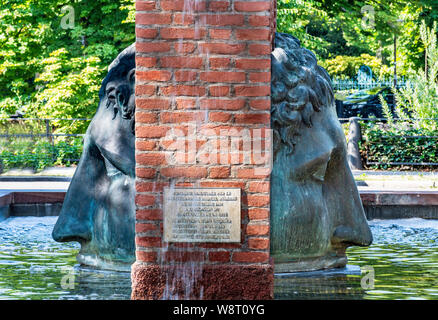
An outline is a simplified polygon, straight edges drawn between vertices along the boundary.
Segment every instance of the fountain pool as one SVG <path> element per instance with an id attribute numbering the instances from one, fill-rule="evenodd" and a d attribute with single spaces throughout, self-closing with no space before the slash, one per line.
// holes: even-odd
<path id="1" fill-rule="evenodd" d="M 319 272 L 295 274 L 286 276 L 276 276 L 274 291 L 275 299 L 428 299 L 438 299 L 438 220 L 403 219 L 399 220 L 374 220 L 369 222 L 374 238 L 374 243 L 368 248 L 353 247 L 348 249 L 349 265 L 347 269 L 334 272 Z M 107 299 L 112 300 L 129 299 L 131 290 L 130 273 L 105 271 L 81 268 L 77 265 L 76 256 L 80 246 L 76 243 L 56 243 L 50 236 L 57 217 L 13 217 L 0 222 L 0 299 Z M 371 266 L 374 270 L 374 288 L 361 288 L 360 268 Z"/>

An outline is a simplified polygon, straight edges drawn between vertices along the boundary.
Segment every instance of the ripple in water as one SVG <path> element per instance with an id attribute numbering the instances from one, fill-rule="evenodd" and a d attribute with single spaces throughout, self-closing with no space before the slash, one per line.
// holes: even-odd
<path id="1" fill-rule="evenodd" d="M 363 289 L 361 285 L 362 276 L 360 274 L 326 275 L 320 273 L 310 277 L 275 278 L 275 299 L 369 299 L 384 300 L 407 299 L 438 299 L 438 220 L 413 219 L 387 220 L 374 220 L 369 222 L 374 240 L 372 245 L 368 248 L 352 247 L 347 250 L 349 265 L 361 267 L 371 266 L 374 270 L 375 276 L 373 289 Z"/>
<path id="2" fill-rule="evenodd" d="M 52 230 L 58 217 L 14 217 L 0 222 L 0 299 L 104 299 L 129 299 L 131 290 L 130 285 L 130 273 L 103 271 L 82 268 L 77 265 L 76 256 L 81 246 L 77 242 L 63 243 L 55 242 L 51 237 Z"/>
<path id="3" fill-rule="evenodd" d="M 350 268 L 344 273 L 317 273 L 310 276 L 276 277 L 274 290 L 276 299 L 438 299 L 438 220 L 403 219 L 401 220 L 376 220 L 369 222 L 374 238 L 374 243 L 368 248 L 351 248 L 347 250 Z M 16 217 L 0 222 L 0 299 L 130 299 L 130 273 L 103 271 L 81 268 L 76 263 L 76 255 L 80 247 L 78 243 L 57 243 L 50 236 L 57 217 Z M 356 272 L 348 272 L 355 267 L 373 266 L 375 273 L 374 289 L 361 289 L 361 276 Z M 64 277 L 74 275 L 74 288 L 69 289 L 61 285 L 63 278 L 67 285 L 71 283 L 71 278 Z"/>

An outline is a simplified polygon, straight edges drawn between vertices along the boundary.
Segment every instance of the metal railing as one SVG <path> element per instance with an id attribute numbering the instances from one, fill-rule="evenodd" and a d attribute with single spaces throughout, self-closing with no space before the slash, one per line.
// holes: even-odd
<path id="1" fill-rule="evenodd" d="M 341 123 L 349 122 L 348 149 L 348 157 L 351 169 L 363 169 L 359 166 L 364 165 L 368 167 L 385 166 L 434 167 L 438 167 L 438 162 L 428 161 L 427 159 L 438 157 L 438 135 L 432 134 L 405 134 L 401 135 L 397 134 L 384 134 L 372 137 L 372 139 L 364 140 L 364 126 L 358 123 L 368 123 L 372 122 L 379 127 L 380 132 L 390 132 L 388 120 L 384 118 L 362 118 L 355 117 L 351 118 L 339 118 Z M 375 154 L 384 150 L 383 146 L 387 146 L 394 142 L 398 142 L 398 149 L 404 142 L 404 150 L 411 148 L 412 156 L 412 161 L 395 161 L 391 160 L 400 155 L 395 149 L 393 154 L 386 154 L 387 162 L 380 159 L 376 159 L 374 155 L 370 154 L 369 151 L 373 147 Z M 413 130 L 413 132 L 426 122 L 433 123 L 438 129 L 438 118 L 406 119 L 396 119 L 391 120 L 393 123 L 404 122 L 404 129 Z M 366 159 L 365 163 L 358 163 L 357 159 L 361 159 L 360 151 L 366 151 Z M 359 145 L 365 141 L 368 146 L 360 150 Z M 416 140 L 423 143 L 412 144 Z M 424 154 L 424 151 L 431 152 L 433 154 Z M 403 158 L 407 159 L 407 155 L 402 155 Z M 423 159 L 427 161 L 417 161 L 418 159 Z"/>
<path id="2" fill-rule="evenodd" d="M 373 79 L 369 81 L 359 81 L 355 79 L 346 79 L 334 78 L 332 81 L 333 89 L 336 91 L 353 90 L 357 90 L 372 89 L 378 87 L 394 87 L 394 79 L 390 78 L 379 80 L 375 80 Z M 402 77 L 396 81 L 396 88 L 402 88 L 410 84 L 410 80 L 406 79 Z"/>
<path id="3" fill-rule="evenodd" d="M 0 166 L 5 166 L 5 163 L 14 163 L 19 166 L 27 166 L 31 163 L 37 164 L 43 162 L 47 164 L 56 162 L 67 163 L 74 163 L 78 162 L 80 157 L 83 139 L 87 127 L 91 119 L 85 118 L 54 118 L 50 119 L 32 118 L 0 118 Z"/>

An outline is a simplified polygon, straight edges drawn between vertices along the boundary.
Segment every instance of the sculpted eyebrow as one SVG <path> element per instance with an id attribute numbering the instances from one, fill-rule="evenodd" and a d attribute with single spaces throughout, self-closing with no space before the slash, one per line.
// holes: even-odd
<path id="1" fill-rule="evenodd" d="M 295 176 L 296 175 L 303 175 L 309 173 L 310 171 L 318 169 L 321 166 L 327 164 L 331 157 L 332 151 L 332 150 L 328 151 L 320 154 L 309 161 L 304 161 L 300 164 L 298 165 L 294 171 Z"/>

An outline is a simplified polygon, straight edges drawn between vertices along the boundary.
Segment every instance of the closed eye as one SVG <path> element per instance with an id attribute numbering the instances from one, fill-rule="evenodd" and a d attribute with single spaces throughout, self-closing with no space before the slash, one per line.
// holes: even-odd
<path id="1" fill-rule="evenodd" d="M 303 181 L 301 182 L 307 181 L 310 179 L 314 180 L 318 182 L 324 182 L 328 164 L 331 158 L 331 152 L 327 152 L 316 157 L 304 163 L 293 170 L 293 173 L 292 173 L 294 180 Z"/>
<path id="2" fill-rule="evenodd" d="M 325 162 L 325 163 L 318 166 L 317 167 L 312 174 L 312 178 L 320 182 L 324 182 L 324 180 L 327 169 L 328 162 Z"/>

